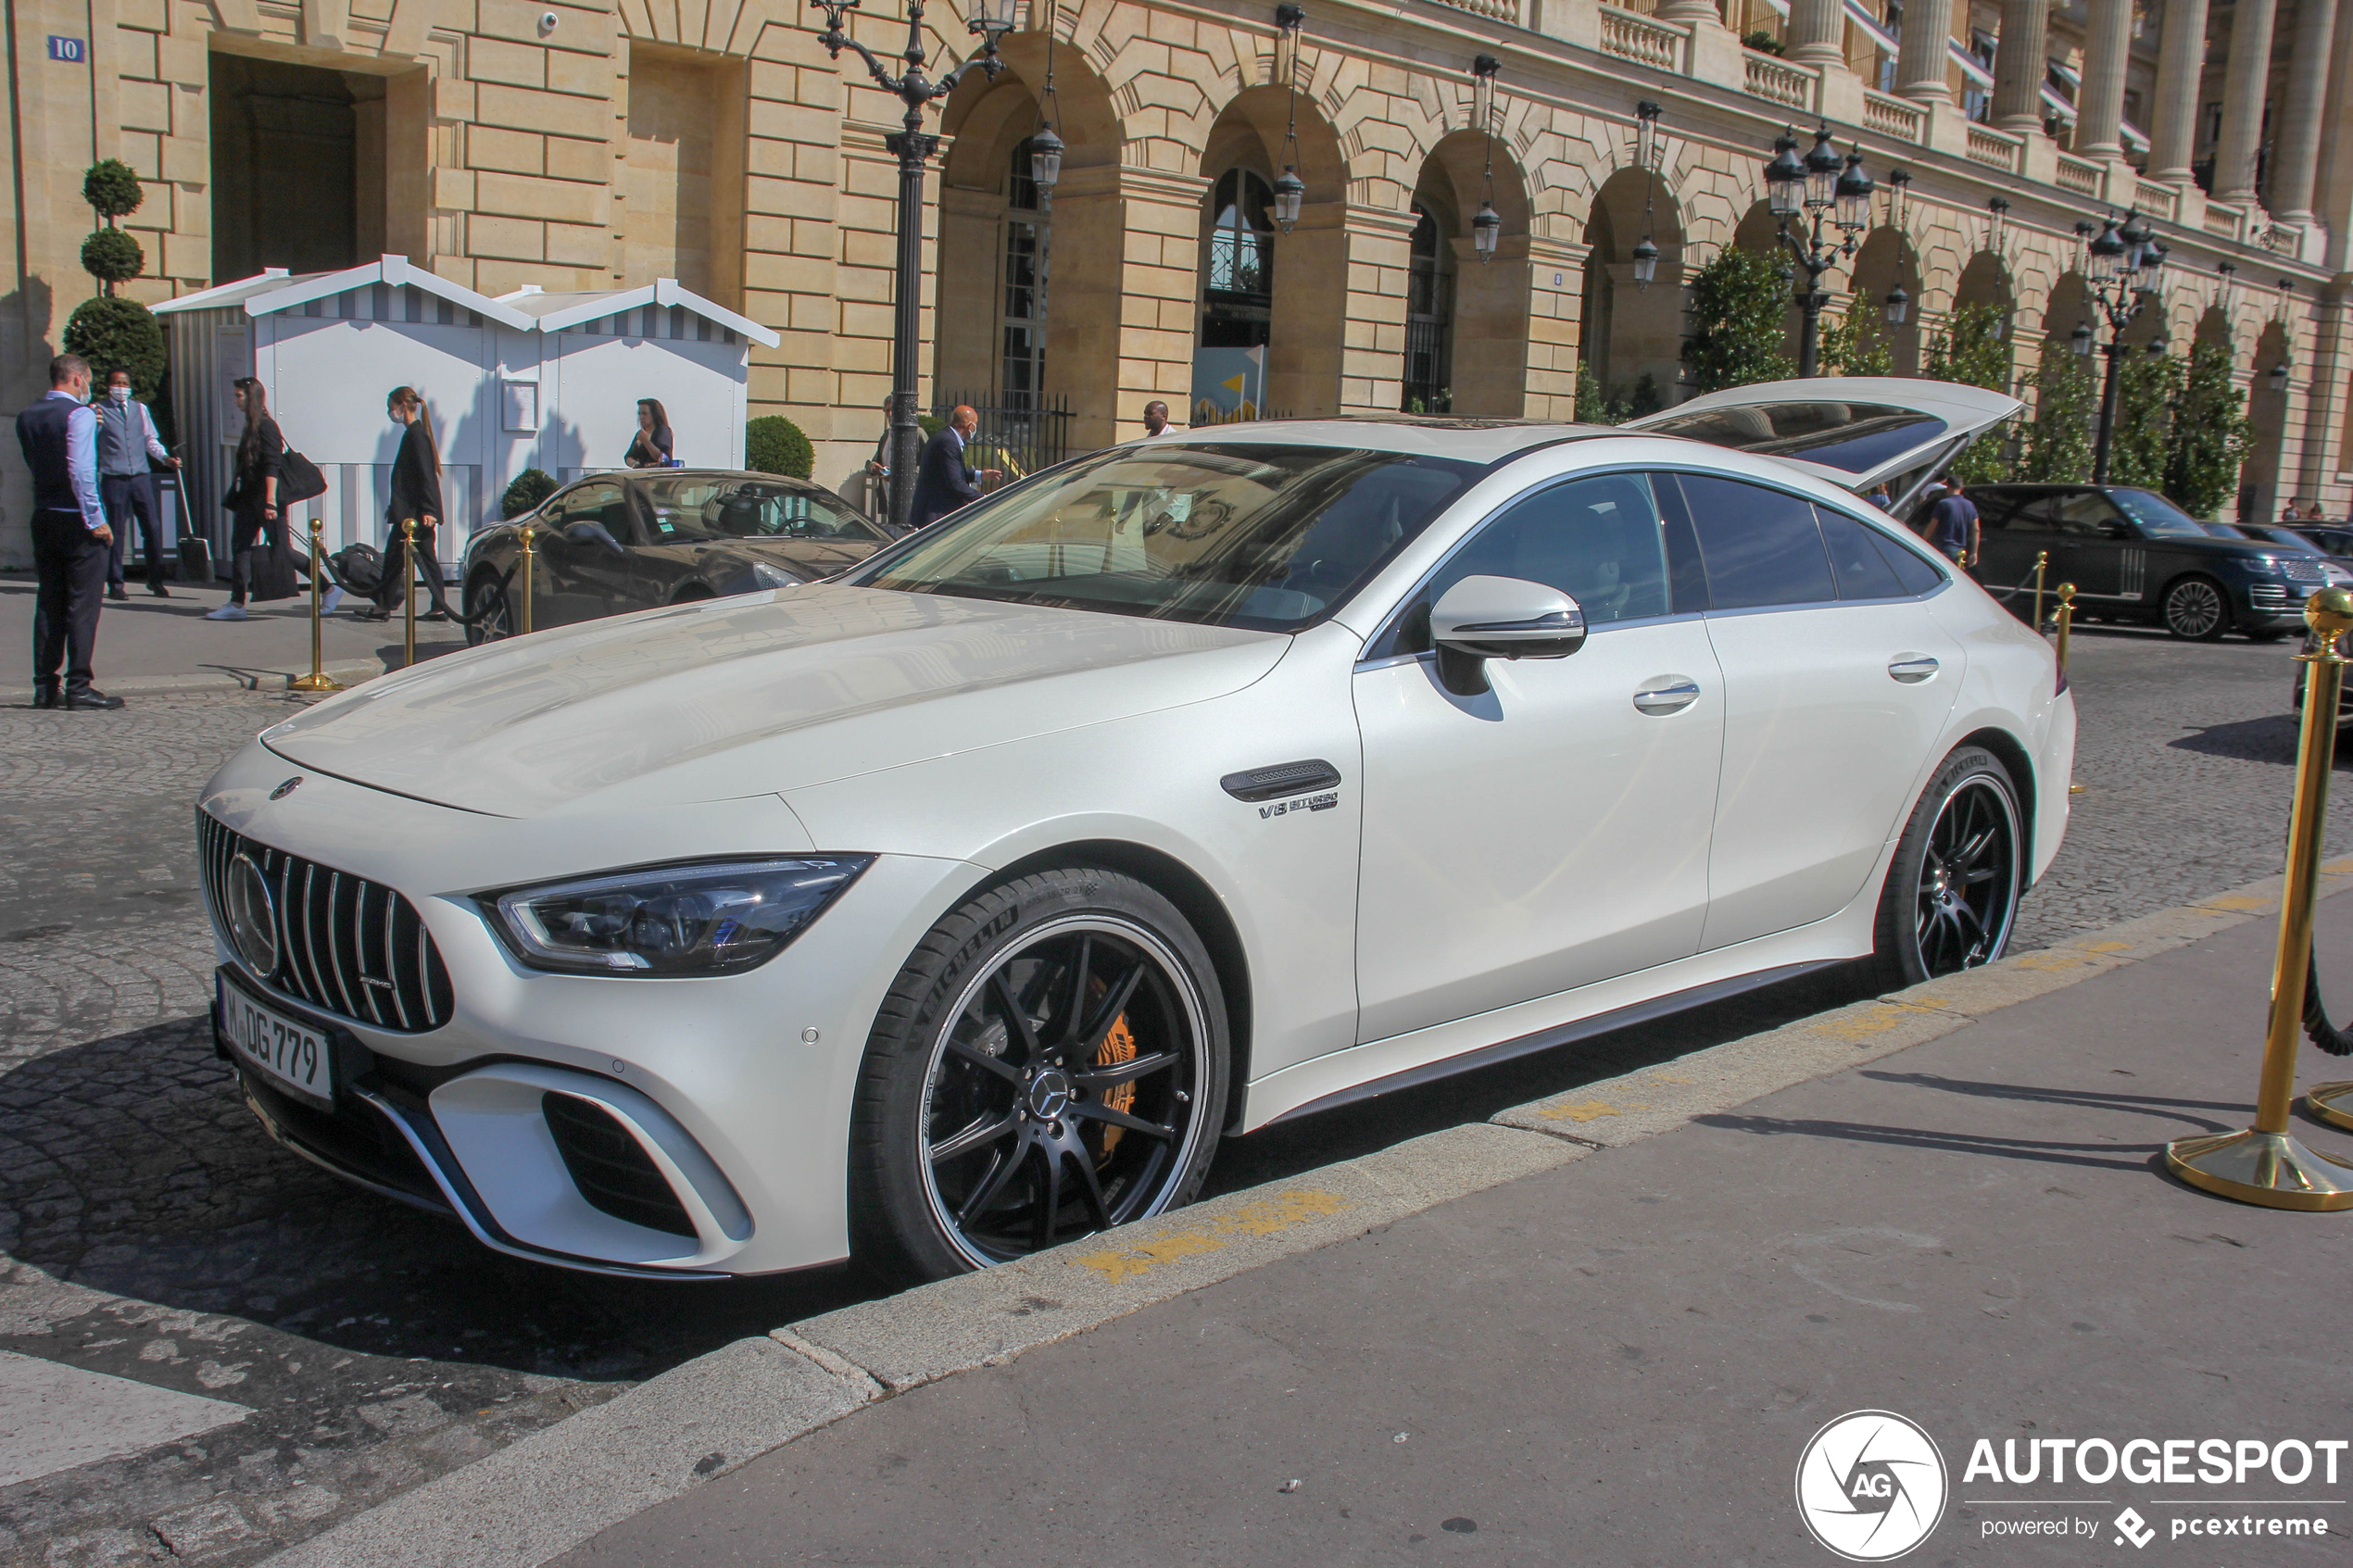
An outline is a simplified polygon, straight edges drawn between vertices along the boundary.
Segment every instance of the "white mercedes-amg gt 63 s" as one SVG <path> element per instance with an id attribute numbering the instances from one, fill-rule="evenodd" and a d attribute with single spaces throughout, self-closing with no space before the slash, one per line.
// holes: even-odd
<path id="1" fill-rule="evenodd" d="M 988 1265 L 1187 1203 L 1221 1138 L 1838 962 L 1873 957 L 1899 985 L 1993 960 L 2066 824 L 2074 709 L 2046 644 L 1860 495 L 1886 483 L 1899 509 L 2016 399 L 1926 381 L 1809 381 L 1704 396 L 1628 429 L 1417 419 L 1282 421 L 1171 433 L 1042 471 L 824 583 L 603 620 L 486 646 L 373 681 L 264 732 L 203 790 L 196 819 L 219 951 L 216 1031 L 254 1112 L 288 1148 L 388 1196 L 454 1215 L 489 1248 L 576 1268 L 668 1277 L 774 1272 L 858 1256 L 932 1277 Z"/>

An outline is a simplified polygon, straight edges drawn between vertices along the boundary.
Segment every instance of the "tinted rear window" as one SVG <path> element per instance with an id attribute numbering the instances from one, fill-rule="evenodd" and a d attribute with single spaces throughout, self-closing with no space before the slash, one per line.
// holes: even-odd
<path id="1" fill-rule="evenodd" d="M 1938 439 L 1949 429 L 1944 420 L 1917 411 L 1888 406 L 1824 401 L 1754 405 L 1675 415 L 1643 425 L 1645 433 L 1680 436 L 1742 451 L 1797 458 L 1858 474 L 1879 468 Z"/>
<path id="2" fill-rule="evenodd" d="M 1718 609 L 1826 603 L 1839 596 L 1812 505 L 1802 498 L 1759 485 L 1689 473 L 1679 476 L 1705 562 L 1714 606 Z"/>

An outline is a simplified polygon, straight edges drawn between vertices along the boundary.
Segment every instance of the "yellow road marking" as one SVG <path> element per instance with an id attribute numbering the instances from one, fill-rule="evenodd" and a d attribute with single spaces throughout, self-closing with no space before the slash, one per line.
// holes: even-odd
<path id="1" fill-rule="evenodd" d="M 1268 1236 L 1350 1207 L 1350 1200 L 1337 1194 L 1304 1188 L 1248 1204 L 1202 1223 L 1170 1230 L 1117 1250 L 1083 1254 L 1072 1260 L 1075 1264 L 1095 1270 L 1114 1284 L 1160 1266 L 1220 1249 L 1240 1236 Z"/>

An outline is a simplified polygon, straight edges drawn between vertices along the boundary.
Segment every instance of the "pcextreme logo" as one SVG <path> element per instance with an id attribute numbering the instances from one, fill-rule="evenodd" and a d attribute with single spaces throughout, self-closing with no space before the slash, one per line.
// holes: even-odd
<path id="1" fill-rule="evenodd" d="M 1861 1411 L 1841 1416 L 1818 1431 L 1804 1449 L 1797 1468 L 1795 1488 L 1799 1513 L 1812 1535 L 1830 1551 L 1852 1562 L 1879 1562 L 1901 1557 L 1928 1537 L 1942 1518 L 1948 1496 L 1947 1475 L 1940 1450 L 1923 1429 L 1903 1416 L 1881 1411 Z"/>

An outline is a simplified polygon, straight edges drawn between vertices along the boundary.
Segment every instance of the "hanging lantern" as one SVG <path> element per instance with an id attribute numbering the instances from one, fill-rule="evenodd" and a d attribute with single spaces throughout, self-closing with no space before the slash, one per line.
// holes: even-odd
<path id="1" fill-rule="evenodd" d="M 1884 320 L 1891 327 L 1902 326 L 1907 318 L 1909 300 L 1908 295 L 1899 284 L 1885 296 L 1882 307 Z"/>
<path id="2" fill-rule="evenodd" d="M 1499 242 L 1502 220 L 1491 204 L 1482 202 L 1472 220 L 1473 234 L 1475 249 L 1482 260 L 1491 259 Z"/>
<path id="3" fill-rule="evenodd" d="M 2070 334 L 2070 345 L 2074 353 L 2081 357 L 2090 357 L 2094 345 L 2094 334 L 2089 323 L 2080 322 Z"/>
<path id="4" fill-rule="evenodd" d="M 2010 204 L 2007 198 L 1997 195 L 1988 201 L 1989 220 L 1987 248 L 1998 252 L 2001 248 L 2006 227 L 2007 216 Z"/>
<path id="5" fill-rule="evenodd" d="M 1764 172 L 1770 211 L 1777 216 L 1784 218 L 1797 214 L 1803 207 L 1806 169 L 1796 155 L 1797 141 L 1786 132 L 1775 141 L 1775 156 L 1764 165 Z"/>
<path id="6" fill-rule="evenodd" d="M 2292 366 L 2288 360 L 2283 359 L 2272 367 L 2268 377 L 2269 387 L 2275 392 L 2284 392 L 2289 387 Z"/>
<path id="7" fill-rule="evenodd" d="M 1857 232 L 1869 227 L 1875 185 L 1864 166 L 1864 161 L 1859 150 L 1851 148 L 1835 186 L 1835 221 L 1843 231 Z"/>
<path id="8" fill-rule="evenodd" d="M 1633 276 L 1638 287 L 1645 288 L 1655 281 L 1660 252 L 1651 238 L 1646 234 L 1632 249 Z"/>
<path id="9" fill-rule="evenodd" d="M 1655 171 L 1659 166 L 1660 142 L 1657 121 L 1663 110 L 1658 104 L 1646 100 L 1638 103 L 1635 147 L 1635 162 L 1637 167 L 1646 171 Z"/>
<path id="10" fill-rule="evenodd" d="M 1904 227 L 1906 216 L 1908 191 L 1912 177 L 1907 169 L 1895 169 L 1891 170 L 1887 178 L 1889 198 L 1888 203 L 1887 220 L 1892 226 Z"/>
<path id="11" fill-rule="evenodd" d="M 1843 162 L 1835 150 L 1826 124 L 1818 128 L 1815 145 L 1805 157 L 1806 182 L 1805 207 L 1813 209 L 1826 208 L 1833 203 Z"/>
<path id="12" fill-rule="evenodd" d="M 1031 170 L 1033 182 L 1040 193 L 1051 193 L 1057 183 L 1065 144 L 1051 127 L 1040 127 L 1031 137 Z"/>
<path id="13" fill-rule="evenodd" d="M 1293 166 L 1286 166 L 1283 173 L 1273 182 L 1274 197 L 1274 218 L 1278 228 L 1285 233 L 1290 232 L 1299 220 L 1305 189 Z"/>

